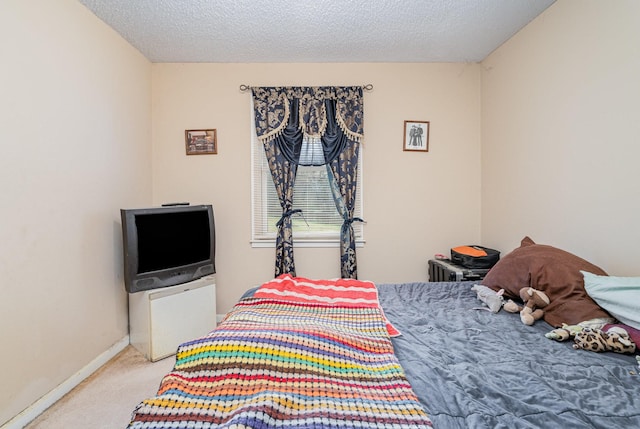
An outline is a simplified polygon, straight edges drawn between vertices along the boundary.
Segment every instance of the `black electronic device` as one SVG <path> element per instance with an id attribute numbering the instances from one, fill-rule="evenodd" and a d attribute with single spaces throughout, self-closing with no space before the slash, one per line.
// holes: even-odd
<path id="1" fill-rule="evenodd" d="M 212 205 L 176 205 L 172 206 L 133 209 L 121 209 L 121 215 L 123 235 L 124 281 L 127 292 L 133 293 L 185 283 L 215 273 L 215 225 Z"/>
<path id="2" fill-rule="evenodd" d="M 448 259 L 434 259 L 428 261 L 428 274 L 430 282 L 452 282 L 469 281 L 481 281 L 489 271 L 489 269 L 470 269 L 454 263 Z"/>

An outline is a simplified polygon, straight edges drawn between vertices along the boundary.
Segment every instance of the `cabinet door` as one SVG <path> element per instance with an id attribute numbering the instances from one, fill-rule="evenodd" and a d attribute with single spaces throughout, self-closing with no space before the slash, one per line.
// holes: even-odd
<path id="1" fill-rule="evenodd" d="M 169 295 L 159 294 L 150 297 L 150 360 L 154 361 L 174 354 L 181 343 L 195 339 L 206 334 L 216 327 L 216 310 L 215 283 L 191 289 L 185 287 Z"/>

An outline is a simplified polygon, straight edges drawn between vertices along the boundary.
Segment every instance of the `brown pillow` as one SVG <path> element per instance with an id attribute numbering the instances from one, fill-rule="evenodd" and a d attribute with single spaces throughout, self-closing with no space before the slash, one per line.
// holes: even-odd
<path id="1" fill-rule="evenodd" d="M 505 256 L 489 271 L 481 283 L 494 290 L 505 289 L 505 297 L 520 301 L 519 290 L 525 287 L 532 287 L 546 293 L 550 299 L 550 303 L 545 309 L 544 321 L 555 327 L 560 327 L 562 323 L 575 324 L 598 317 L 612 317 L 589 297 L 584 288 L 584 279 L 580 269 L 599 275 L 607 275 L 602 269 L 575 255 L 552 246 L 537 244 L 527 236 L 521 242 L 521 246 Z"/>

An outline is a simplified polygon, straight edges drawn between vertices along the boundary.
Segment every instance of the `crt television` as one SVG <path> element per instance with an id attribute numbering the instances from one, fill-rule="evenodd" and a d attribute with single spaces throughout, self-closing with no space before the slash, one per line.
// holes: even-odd
<path id="1" fill-rule="evenodd" d="M 180 205 L 176 206 L 133 209 L 121 209 L 121 214 L 123 237 L 124 281 L 127 292 L 132 293 L 171 286 L 191 281 L 215 273 L 215 234 L 214 213 L 211 205 Z"/>

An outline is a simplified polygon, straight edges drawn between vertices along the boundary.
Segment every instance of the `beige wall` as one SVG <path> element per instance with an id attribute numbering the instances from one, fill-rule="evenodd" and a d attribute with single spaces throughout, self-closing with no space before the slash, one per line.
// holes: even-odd
<path id="1" fill-rule="evenodd" d="M 121 239 L 118 210 L 121 206 L 151 203 L 151 67 L 149 62 L 75 0 L 1 0 L 0 5 L 0 183 L 2 191 L 0 221 L 0 425 L 69 378 L 128 334 L 126 293 L 122 284 Z"/>
<path id="2" fill-rule="evenodd" d="M 525 235 L 573 251 L 617 275 L 638 274 L 634 249 L 640 230 L 636 225 L 640 192 L 637 166 L 640 105 L 639 3 L 635 1 L 560 0 L 481 64 L 151 64 L 75 0 L 2 0 L 0 6 L 0 178 L 4 198 L 0 212 L 0 336 L 0 425 L 66 380 L 127 334 L 127 302 L 122 282 L 121 237 L 118 209 L 174 201 L 214 204 L 218 236 L 218 313 L 226 312 L 245 289 L 272 277 L 274 251 L 250 248 L 250 94 L 239 92 L 238 85 L 375 85 L 365 96 L 364 193 L 367 243 L 358 253 L 360 278 L 383 282 L 426 280 L 426 259 L 456 244 L 479 242 L 508 252 Z M 297 274 L 312 277 L 338 276 L 338 248 L 328 249 L 296 249 Z M 218 129 L 219 155 L 185 156 L 184 129 L 208 127 Z M 402 124 L 406 119 L 431 121 L 430 153 L 402 152 Z"/>
<path id="3" fill-rule="evenodd" d="M 241 93 L 238 85 L 374 85 L 373 91 L 365 93 L 365 129 L 363 186 L 366 247 L 358 250 L 359 277 L 380 282 L 427 281 L 427 259 L 437 252 L 446 253 L 452 245 L 479 240 L 480 151 L 480 67 L 472 64 L 153 64 L 153 200 L 155 204 L 174 201 L 214 204 L 217 225 L 217 275 L 218 313 L 225 313 L 246 289 L 273 277 L 274 249 L 251 249 L 250 184 L 250 93 Z M 331 278 L 340 276 L 338 248 L 310 249 L 298 247 L 295 251 L 297 275 L 315 278 Z M 218 134 L 218 155 L 185 156 L 184 130 L 216 127 Z M 431 122 L 429 153 L 403 152 L 403 120 L 425 120 Z"/>
<path id="4" fill-rule="evenodd" d="M 576 253 L 615 275 L 638 275 L 640 271 L 636 249 L 640 236 L 637 217 L 640 210 L 640 139 L 640 2 L 633 0 L 616 0 L 604 2 L 596 0 L 559 0 L 482 63 L 482 238 L 484 243 L 508 250 L 515 248 L 523 236 L 529 235 L 538 242 L 554 245 Z"/>

